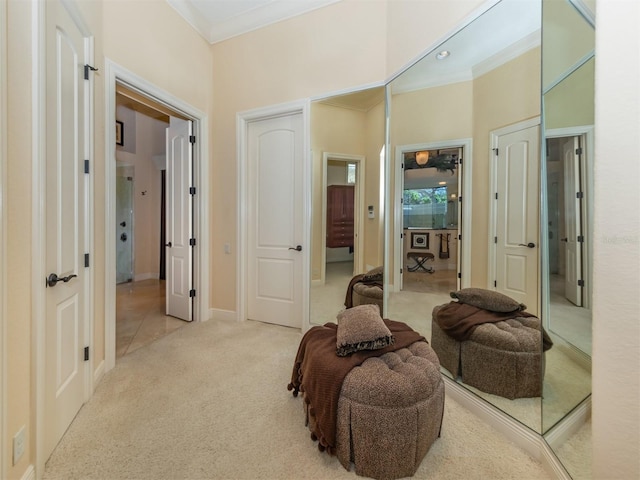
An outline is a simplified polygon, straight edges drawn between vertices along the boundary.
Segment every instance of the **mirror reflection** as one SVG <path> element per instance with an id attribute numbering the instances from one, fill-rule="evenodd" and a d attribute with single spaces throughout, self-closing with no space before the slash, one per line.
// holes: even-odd
<path id="1" fill-rule="evenodd" d="M 465 287 L 478 287 L 503 293 L 526 305 L 528 314 L 539 315 L 539 262 L 538 249 L 539 225 L 540 65 L 540 2 L 502 0 L 392 81 L 389 86 L 390 177 L 389 234 L 385 242 L 389 255 L 387 265 L 389 286 L 385 290 L 386 316 L 406 322 L 432 340 L 442 332 L 432 321 L 433 308 L 451 303 L 450 293 Z M 491 386 L 480 380 L 493 374 L 464 375 L 459 366 L 463 360 L 452 353 L 461 351 L 459 345 L 442 333 L 443 346 L 439 353 L 443 373 L 537 432 L 541 429 L 541 366 L 543 362 L 540 322 L 537 318 L 537 326 L 529 330 L 534 338 L 530 357 L 535 357 L 526 373 L 514 373 L 524 386 L 512 389 L 513 380 L 497 379 Z M 477 365 L 487 361 L 479 350 L 469 362 Z M 425 162 L 422 168 L 414 168 L 419 161 Z M 498 365 L 503 361 L 495 358 L 492 363 Z"/>
<path id="2" fill-rule="evenodd" d="M 543 280 L 545 325 L 556 345 L 547 357 L 547 370 L 558 374 L 545 376 L 543 387 L 542 430 L 547 441 L 573 478 L 591 478 L 589 459 L 591 455 L 589 404 L 584 402 L 591 394 L 591 349 L 592 221 L 593 173 L 595 29 L 592 8 L 576 0 L 543 0 L 543 117 L 545 154 L 542 171 L 543 202 L 542 217 L 543 265 L 546 271 Z"/>
<path id="3" fill-rule="evenodd" d="M 384 213 L 383 191 L 384 173 L 384 139 L 385 109 L 384 86 L 318 99 L 311 104 L 311 140 L 313 164 L 313 185 L 312 202 L 310 320 L 312 324 L 335 322 L 336 314 L 348 304 L 375 303 L 382 306 L 382 278 L 374 273 L 382 268 Z M 372 278 L 361 278 L 370 271 Z"/>

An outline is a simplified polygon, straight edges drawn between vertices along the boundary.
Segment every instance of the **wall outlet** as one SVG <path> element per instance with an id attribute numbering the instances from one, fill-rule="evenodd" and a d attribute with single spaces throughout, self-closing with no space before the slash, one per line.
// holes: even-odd
<path id="1" fill-rule="evenodd" d="M 26 429 L 24 425 L 15 435 L 13 438 L 13 465 L 16 465 L 24 453 L 25 449 L 26 439 Z"/>
<path id="2" fill-rule="evenodd" d="M 230 254 L 231 252 L 231 247 L 229 243 L 225 243 L 224 246 L 224 253 L 226 254 Z"/>

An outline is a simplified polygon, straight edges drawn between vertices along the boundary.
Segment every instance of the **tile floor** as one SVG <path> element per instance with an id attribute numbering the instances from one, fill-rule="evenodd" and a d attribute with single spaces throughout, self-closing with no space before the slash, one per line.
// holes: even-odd
<path id="1" fill-rule="evenodd" d="M 116 359 L 121 357 L 166 335 L 190 323 L 165 315 L 165 280 L 150 279 L 137 282 L 119 284 L 116 288 Z"/>

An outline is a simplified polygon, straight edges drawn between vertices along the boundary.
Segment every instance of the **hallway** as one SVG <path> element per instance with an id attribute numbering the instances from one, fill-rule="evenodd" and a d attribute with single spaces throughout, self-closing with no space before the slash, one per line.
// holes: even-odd
<path id="1" fill-rule="evenodd" d="M 119 359 L 125 355 L 158 339 L 190 323 L 165 314 L 165 280 L 149 279 L 141 281 L 118 284 L 116 288 L 116 359 Z"/>

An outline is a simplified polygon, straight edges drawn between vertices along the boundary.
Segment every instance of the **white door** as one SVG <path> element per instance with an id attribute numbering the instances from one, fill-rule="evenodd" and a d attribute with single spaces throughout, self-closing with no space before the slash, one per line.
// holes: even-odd
<path id="1" fill-rule="evenodd" d="M 303 142 L 301 113 L 248 123 L 248 225 L 247 318 L 292 327 L 302 327 L 302 219 L 303 209 L 302 180 Z"/>
<path id="2" fill-rule="evenodd" d="M 85 372 L 84 353 L 86 288 L 85 283 L 86 270 L 84 265 L 86 206 L 84 160 L 87 155 L 85 121 L 85 91 L 89 82 L 84 80 L 85 48 L 83 36 L 63 6 L 57 1 L 46 2 L 46 230 L 46 245 L 45 262 L 48 281 L 43 280 L 43 289 L 46 285 L 45 369 L 44 458 L 49 456 L 84 402 L 85 394 Z"/>
<path id="3" fill-rule="evenodd" d="M 564 217 L 566 238 L 561 239 L 565 242 L 565 297 L 577 306 L 582 306 L 582 287 L 579 283 L 582 279 L 582 244 L 581 207 L 580 166 L 579 145 L 579 137 L 570 137 L 565 139 L 562 147 L 564 168 L 565 196 L 565 208 Z"/>
<path id="4" fill-rule="evenodd" d="M 166 277 L 167 281 L 166 298 L 166 314 L 188 321 L 192 320 L 194 290 L 192 284 L 192 261 L 195 242 L 192 225 L 193 205 L 193 198 L 190 192 L 192 184 L 192 166 L 193 150 L 191 141 L 192 135 L 192 122 L 172 117 L 170 117 L 170 125 L 167 129 L 167 144 L 166 148 L 167 160 L 166 183 Z"/>
<path id="5" fill-rule="evenodd" d="M 496 232 L 494 240 L 496 244 L 496 277 L 494 285 L 496 290 L 526 305 L 530 313 L 537 314 L 538 304 L 538 247 L 539 201 L 538 197 L 539 173 L 539 126 L 534 126 L 498 136 L 496 163 L 497 196 L 496 201 Z"/>

